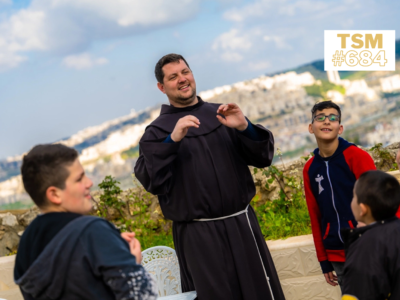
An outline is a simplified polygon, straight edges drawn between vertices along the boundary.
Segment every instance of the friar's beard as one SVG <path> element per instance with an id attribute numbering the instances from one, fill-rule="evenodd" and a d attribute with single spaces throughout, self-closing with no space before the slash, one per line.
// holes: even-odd
<path id="1" fill-rule="evenodd" d="M 190 96 L 186 97 L 179 97 L 179 96 L 173 99 L 173 101 L 183 106 L 186 106 L 191 104 L 196 98 L 196 89 L 194 88 L 192 88 L 192 92 Z"/>

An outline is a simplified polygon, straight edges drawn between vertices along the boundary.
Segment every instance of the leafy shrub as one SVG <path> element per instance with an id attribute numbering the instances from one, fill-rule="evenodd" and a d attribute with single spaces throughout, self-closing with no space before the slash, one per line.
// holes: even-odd
<path id="1" fill-rule="evenodd" d="M 251 204 L 255 210 L 264 238 L 270 240 L 279 239 L 294 236 L 309 234 L 311 233 L 311 226 L 310 219 L 303 191 L 303 181 L 292 176 L 285 176 L 282 171 L 275 166 L 271 166 L 266 169 L 262 169 L 262 173 L 268 178 L 265 188 L 270 190 L 270 185 L 275 182 L 279 185 L 280 190 L 277 199 L 270 199 L 273 201 L 267 201 L 259 205 L 259 198 L 257 194 L 253 199 Z M 255 168 L 253 172 L 257 173 L 260 169 Z"/>
<path id="2" fill-rule="evenodd" d="M 143 250 L 155 246 L 163 245 L 174 248 L 171 225 L 166 229 L 160 228 L 168 222 L 162 218 L 156 221 L 151 218 L 151 198 L 154 197 L 142 188 L 127 191 L 123 192 L 118 186 L 119 182 L 109 175 L 98 185 L 102 191 L 99 201 L 97 203 L 97 215 L 103 217 L 112 222 L 122 231 L 134 231 L 141 244 Z M 266 239 L 279 239 L 311 233 L 310 220 L 302 187 L 302 182 L 295 177 L 285 176 L 276 166 L 272 166 L 265 169 L 254 169 L 254 173 L 261 171 L 268 179 L 266 185 L 267 190 L 273 183 L 279 184 L 280 190 L 278 199 L 261 203 L 258 196 L 254 196 L 251 203 L 256 213 L 263 234 Z M 122 193 L 127 193 L 125 197 L 121 197 Z"/>
<path id="3" fill-rule="evenodd" d="M 377 168 L 382 170 L 385 171 L 394 171 L 398 170 L 398 166 L 395 160 L 395 156 L 391 154 L 388 150 L 384 148 L 382 143 L 379 143 L 374 146 L 367 151 L 373 152 L 372 153 L 374 157 L 381 159 L 378 163 Z"/>
<path id="4" fill-rule="evenodd" d="M 98 185 L 102 192 L 100 196 L 100 200 L 96 202 L 97 206 L 96 214 L 114 223 L 122 232 L 126 231 L 135 232 L 137 237 L 141 243 L 142 250 L 158 245 L 173 247 L 172 231 L 171 226 L 163 226 L 167 222 L 163 219 L 157 221 L 151 218 L 151 213 L 150 208 L 152 195 L 141 188 L 128 190 L 124 201 L 120 195 L 124 192 L 118 187 L 119 182 L 115 180 L 112 176 L 106 176 L 104 180 Z"/>

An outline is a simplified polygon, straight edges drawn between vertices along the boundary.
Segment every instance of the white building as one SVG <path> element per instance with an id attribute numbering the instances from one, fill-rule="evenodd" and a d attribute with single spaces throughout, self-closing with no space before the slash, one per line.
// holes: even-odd
<path id="1" fill-rule="evenodd" d="M 327 73 L 328 81 L 332 83 L 337 84 L 337 85 L 341 83 L 341 80 L 339 74 L 337 70 L 330 70 L 332 71 L 327 71 Z"/>
<path id="2" fill-rule="evenodd" d="M 390 93 L 397 90 L 400 90 L 400 75 L 398 74 L 388 77 L 382 78 L 380 78 L 380 82 L 382 91 L 388 93 Z"/>

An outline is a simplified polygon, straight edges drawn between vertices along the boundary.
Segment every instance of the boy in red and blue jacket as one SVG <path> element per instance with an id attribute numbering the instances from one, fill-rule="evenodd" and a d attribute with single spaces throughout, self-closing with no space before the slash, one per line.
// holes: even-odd
<path id="1" fill-rule="evenodd" d="M 343 268 L 345 260 L 344 245 L 340 230 L 344 228 L 353 228 L 357 226 L 357 222 L 353 216 L 350 204 L 352 200 L 354 184 L 361 174 L 369 170 L 375 170 L 376 168 L 370 155 L 365 151 L 337 136 L 343 132 L 343 127 L 340 123 L 341 119 L 341 112 L 340 107 L 331 101 L 324 101 L 315 104 L 312 110 L 312 120 L 309 126 L 309 132 L 315 135 L 318 146 L 314 151 L 314 156 L 306 162 L 303 172 L 306 199 L 311 221 L 312 232 L 317 255 L 319 261 L 327 283 L 333 286 L 342 285 Z M 337 276 L 332 273 L 333 269 Z"/>

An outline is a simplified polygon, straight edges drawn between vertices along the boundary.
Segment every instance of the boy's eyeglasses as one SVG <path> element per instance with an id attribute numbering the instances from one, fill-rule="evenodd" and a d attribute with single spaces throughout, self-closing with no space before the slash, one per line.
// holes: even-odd
<path id="1" fill-rule="evenodd" d="M 313 122 L 314 120 L 320 122 L 326 121 L 325 120 L 327 117 L 328 119 L 328 120 L 332 122 L 339 121 L 340 119 L 339 115 L 332 114 L 328 115 L 320 114 L 318 115 L 317 115 L 313 118 Z"/>

